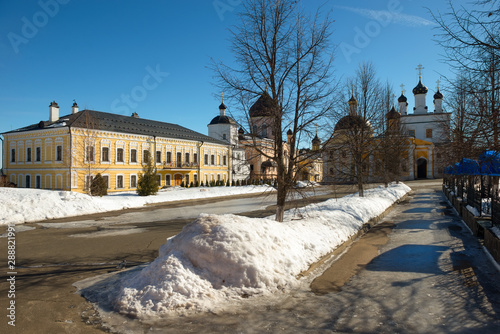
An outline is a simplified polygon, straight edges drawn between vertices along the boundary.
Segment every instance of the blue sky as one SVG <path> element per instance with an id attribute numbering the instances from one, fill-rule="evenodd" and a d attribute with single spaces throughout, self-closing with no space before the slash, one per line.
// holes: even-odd
<path id="1" fill-rule="evenodd" d="M 69 114 L 74 99 L 80 107 L 128 115 L 136 111 L 140 117 L 178 124 L 207 135 L 207 125 L 218 112 L 220 94 L 215 87 L 214 73 L 208 67 L 211 57 L 230 64 L 232 60 L 228 28 L 238 23 L 236 12 L 242 9 L 241 0 L 204 0 L 182 1 L 158 0 L 32 0 L 14 1 L 0 0 L 0 133 L 49 119 L 48 106 L 53 99 L 60 105 L 60 115 Z M 332 41 L 338 47 L 334 66 L 337 77 L 351 76 L 362 61 L 372 61 L 380 78 L 393 84 L 397 97 L 401 92 L 399 85 L 404 83 L 411 110 L 414 102 L 411 90 L 418 82 L 417 65 L 423 64 L 423 82 L 429 89 L 427 100 L 430 111 L 437 81 L 441 75 L 450 76 L 447 65 L 441 61 L 443 51 L 432 39 L 437 32 L 427 7 L 435 11 L 447 12 L 447 0 L 385 0 L 381 1 L 341 0 L 303 0 L 304 7 L 314 9 L 321 5 L 324 12 L 330 11 L 335 21 Z M 466 1 L 452 1 L 457 5 Z M 230 109 L 232 101 L 225 101 Z"/>

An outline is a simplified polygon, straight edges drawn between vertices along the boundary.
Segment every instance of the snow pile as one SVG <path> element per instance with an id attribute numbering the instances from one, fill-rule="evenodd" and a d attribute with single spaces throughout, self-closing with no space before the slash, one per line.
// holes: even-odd
<path id="1" fill-rule="evenodd" d="M 229 196 L 241 194 L 260 193 L 274 189 L 266 185 L 260 186 L 224 187 L 188 188 L 174 187 L 162 190 L 155 196 L 139 196 L 134 192 L 112 194 L 102 197 L 92 197 L 88 195 L 74 192 L 18 188 L 0 188 L 0 225 L 9 224 L 18 224 L 43 220 L 118 210 L 136 207 L 141 207 L 148 204 L 182 200 L 188 200 L 224 196 Z"/>
<path id="2" fill-rule="evenodd" d="M 266 295 L 292 288 L 301 283 L 297 276 L 312 264 L 336 248 L 359 230 L 363 224 L 379 215 L 411 189 L 405 185 L 399 184 L 385 188 L 381 187 L 365 191 L 366 197 L 360 198 L 354 195 L 309 206 L 285 215 L 285 222 L 279 223 L 271 219 L 248 218 L 232 215 L 203 215 L 185 227 L 180 234 L 168 240 L 160 249 L 158 257 L 141 271 L 133 272 L 123 281 L 115 302 L 116 308 L 119 312 L 143 318 L 165 315 L 171 312 L 202 311 L 215 311 L 228 306 L 228 301 L 237 301 L 253 295 Z"/>
<path id="3" fill-rule="evenodd" d="M 296 187 L 299 188 L 313 187 L 321 185 L 319 183 L 311 181 L 299 181 L 296 183 Z"/>
<path id="4" fill-rule="evenodd" d="M 480 215 L 477 209 L 469 205 L 467 205 L 466 208 L 472 215 L 476 217 L 480 216 Z"/>

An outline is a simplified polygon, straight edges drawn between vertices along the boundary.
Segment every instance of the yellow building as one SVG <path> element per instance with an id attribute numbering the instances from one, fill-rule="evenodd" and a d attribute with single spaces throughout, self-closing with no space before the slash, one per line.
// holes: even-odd
<path id="1" fill-rule="evenodd" d="M 154 161 L 157 171 L 160 187 L 201 182 L 219 181 L 227 181 L 229 177 L 229 167 L 230 147 L 224 142 L 177 125 L 140 118 L 135 112 L 132 116 L 126 116 L 90 110 L 79 111 L 78 106 L 74 102 L 71 114 L 59 117 L 59 106 L 53 101 L 49 107 L 49 120 L 4 133 L 4 153 L 3 170 L 8 180 L 20 187 L 86 192 L 89 182 L 99 172 L 107 182 L 109 192 L 134 191 L 146 157 L 149 155 Z"/>

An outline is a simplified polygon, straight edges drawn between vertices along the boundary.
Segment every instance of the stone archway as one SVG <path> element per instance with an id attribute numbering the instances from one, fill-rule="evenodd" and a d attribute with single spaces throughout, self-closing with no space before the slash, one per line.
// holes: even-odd
<path id="1" fill-rule="evenodd" d="M 427 178 L 427 159 L 423 158 L 419 158 L 417 161 L 417 179 Z"/>

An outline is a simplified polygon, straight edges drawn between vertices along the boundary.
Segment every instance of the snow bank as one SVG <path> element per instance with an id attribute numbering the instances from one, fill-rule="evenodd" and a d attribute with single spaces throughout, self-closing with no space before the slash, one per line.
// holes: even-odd
<path id="1" fill-rule="evenodd" d="M 115 301 L 116 308 L 119 312 L 143 318 L 165 315 L 172 312 L 181 313 L 189 311 L 213 311 L 227 306 L 229 302 L 255 295 L 267 295 L 297 286 L 300 282 L 297 276 L 320 258 L 332 251 L 354 234 L 369 220 L 378 216 L 411 189 L 405 185 L 397 184 L 386 189 L 382 187 L 365 191 L 366 197 L 360 198 L 354 195 L 309 206 L 286 214 L 284 223 L 278 223 L 271 219 L 248 218 L 232 215 L 203 215 L 185 227 L 180 234 L 168 240 L 160 249 L 158 257 L 141 271 L 131 273 L 123 282 Z"/>
<path id="2" fill-rule="evenodd" d="M 160 190 L 156 196 L 139 196 L 135 193 L 117 193 L 102 197 L 93 197 L 83 194 L 74 192 L 16 188 L 0 188 L 0 225 L 40 221 L 50 219 L 111 211 L 143 206 L 148 204 L 182 200 L 186 200 L 254 193 L 261 193 L 273 189 L 266 185 L 261 186 L 223 187 L 189 188 L 174 187 Z"/>
<path id="3" fill-rule="evenodd" d="M 312 187 L 319 186 L 320 184 L 316 182 L 310 181 L 298 181 L 296 185 L 297 188 L 301 188 Z"/>

